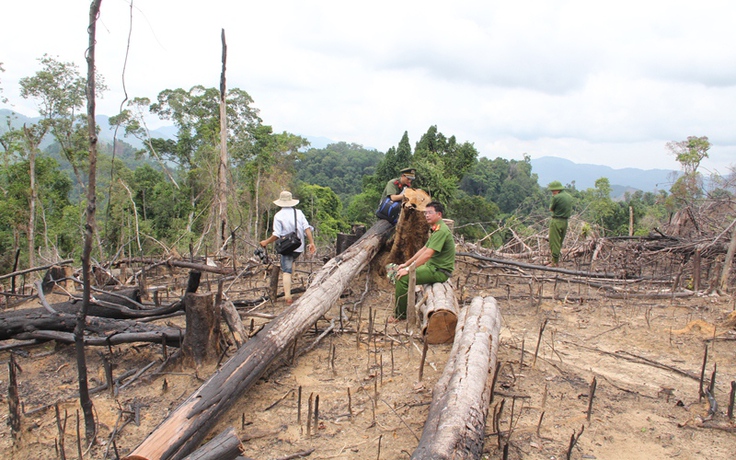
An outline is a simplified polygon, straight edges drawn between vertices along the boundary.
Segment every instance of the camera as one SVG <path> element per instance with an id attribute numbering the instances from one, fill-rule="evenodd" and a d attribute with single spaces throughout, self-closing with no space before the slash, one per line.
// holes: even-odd
<path id="1" fill-rule="evenodd" d="M 262 263 L 266 262 L 267 258 L 267 254 L 263 248 L 259 247 L 260 248 L 255 249 L 254 254 L 256 256 L 260 259 Z"/>

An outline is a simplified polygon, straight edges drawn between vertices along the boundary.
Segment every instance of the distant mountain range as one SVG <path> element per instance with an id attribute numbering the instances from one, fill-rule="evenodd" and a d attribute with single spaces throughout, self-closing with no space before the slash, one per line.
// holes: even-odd
<path id="1" fill-rule="evenodd" d="M 538 183 L 544 187 L 553 180 L 558 180 L 565 185 L 574 185 L 577 190 L 582 190 L 595 187 L 595 181 L 603 177 L 608 178 L 612 188 L 612 197 L 621 197 L 627 191 L 641 190 L 647 192 L 652 192 L 658 190 L 669 190 L 673 179 L 679 174 L 676 170 L 654 169 L 645 170 L 634 168 L 615 169 L 607 166 L 588 164 L 578 164 L 562 158 L 546 156 L 531 160 L 532 171 L 538 175 Z"/>
<path id="2" fill-rule="evenodd" d="M 595 187 L 595 181 L 602 177 L 608 178 L 612 188 L 612 197 L 617 198 L 623 196 L 625 192 L 638 190 L 649 192 L 660 190 L 669 190 L 673 177 L 677 177 L 678 172 L 674 170 L 656 169 L 645 170 L 636 168 L 615 169 L 607 166 L 588 164 L 578 164 L 562 158 L 547 156 L 531 160 L 533 174 L 538 174 L 538 183 L 543 187 L 553 180 L 559 180 L 565 185 L 574 185 L 577 190 L 583 190 Z M 11 126 L 19 128 L 25 123 L 31 124 L 37 122 L 40 118 L 33 118 L 18 114 L 6 109 L 0 109 L 0 121 L 11 116 Z M 114 128 L 110 126 L 108 115 L 97 115 L 96 120 L 100 128 L 100 139 L 105 142 L 111 143 L 114 135 Z M 164 126 L 151 131 L 151 136 L 157 138 L 171 139 L 175 138 L 177 131 L 174 126 Z M 323 136 L 302 136 L 310 141 L 312 148 L 322 149 L 335 142 Z M 142 142 L 134 137 L 118 133 L 118 138 L 137 148 L 142 148 Z M 0 133 L 4 132 L 6 124 L 0 122 Z"/>
<path id="3" fill-rule="evenodd" d="M 32 124 L 39 121 L 40 117 L 29 117 L 12 111 L 7 109 L 0 109 L 0 133 L 4 133 L 7 129 L 4 121 L 6 117 L 10 117 L 12 128 L 19 128 L 26 124 Z M 100 130 L 100 140 L 108 143 L 112 143 L 114 135 L 114 128 L 110 125 L 108 116 L 104 115 L 97 115 L 95 118 Z M 155 138 L 174 139 L 177 133 L 177 129 L 173 126 L 163 126 L 159 128 L 151 131 L 151 136 Z M 143 148 L 143 142 L 132 136 L 126 136 L 123 129 L 118 132 L 118 139 L 122 140 L 136 148 Z M 41 144 L 42 149 L 48 146 L 52 141 L 49 136 L 47 140 Z"/>

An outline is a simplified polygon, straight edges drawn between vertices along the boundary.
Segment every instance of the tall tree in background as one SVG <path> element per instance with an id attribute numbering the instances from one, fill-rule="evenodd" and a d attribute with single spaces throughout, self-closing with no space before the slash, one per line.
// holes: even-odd
<path id="1" fill-rule="evenodd" d="M 84 115 L 80 114 L 85 104 L 85 89 L 88 81 L 79 74 L 78 67 L 73 63 L 59 61 L 45 54 L 39 61 L 43 68 L 33 76 L 20 79 L 21 89 L 20 93 L 22 97 L 27 99 L 31 98 L 37 101 L 37 107 L 43 123 L 47 123 L 49 132 L 53 135 L 64 158 L 70 163 L 80 187 L 84 187 L 83 170 L 84 166 L 83 162 L 88 156 L 88 142 L 86 121 Z M 103 81 L 99 76 L 95 76 L 97 83 L 97 92 L 100 93 L 106 89 Z"/>
<path id="2" fill-rule="evenodd" d="M 689 136 L 687 140 L 678 142 L 674 141 L 667 143 L 667 148 L 673 153 L 680 164 L 683 171 L 683 175 L 677 179 L 671 188 L 672 197 L 681 202 L 689 203 L 693 200 L 702 196 L 702 178 L 698 170 L 698 168 L 703 159 L 708 158 L 708 151 L 711 145 L 707 136 L 698 137 L 694 136 Z"/>
<path id="3" fill-rule="evenodd" d="M 30 179 L 28 220 L 27 233 L 29 266 L 35 266 L 35 249 L 36 207 L 38 199 L 38 192 L 36 180 L 36 159 L 40 151 L 39 146 L 49 131 L 53 132 L 55 138 L 69 138 L 68 133 L 77 122 L 75 113 L 84 103 L 84 87 L 85 81 L 79 74 L 75 64 L 59 62 L 45 55 L 39 60 L 43 68 L 33 76 L 20 79 L 21 97 L 35 100 L 41 118 L 39 122 L 30 126 L 24 125 L 19 133 L 23 147 L 23 157 L 28 158 Z M 73 167 L 79 183 L 83 183 L 77 159 L 71 154 L 66 157 Z M 69 149 L 62 149 L 63 153 L 68 153 Z"/>
<path id="4" fill-rule="evenodd" d="M 392 147 L 387 151 L 382 161 L 377 165 L 374 180 L 376 186 L 382 190 L 386 182 L 399 176 L 399 171 L 404 168 L 411 167 L 412 157 L 412 153 L 411 146 L 409 141 L 408 132 L 405 131 L 396 148 Z"/>
<path id="5" fill-rule="evenodd" d="M 178 130 L 177 141 L 166 141 L 160 140 L 152 142 L 157 152 L 165 158 L 178 164 L 190 192 L 191 210 L 186 227 L 186 233 L 200 232 L 200 236 L 196 247 L 197 251 L 213 228 L 217 231 L 215 223 L 217 216 L 214 193 L 217 189 L 217 173 L 220 161 L 218 153 L 220 142 L 220 90 L 197 85 L 187 91 L 180 88 L 173 90 L 168 89 L 159 93 L 156 103 L 151 105 L 150 110 L 161 118 L 173 121 Z M 246 91 L 233 87 L 226 96 L 228 127 L 228 139 L 232 142 L 246 143 L 253 142 L 256 129 L 261 123 L 257 110 L 251 107 L 253 101 Z M 203 220 L 198 216 L 205 214 L 209 217 Z"/>
<path id="6" fill-rule="evenodd" d="M 478 153 L 472 143 L 466 142 L 461 144 L 457 143 L 455 136 L 448 138 L 439 131 L 436 126 L 431 126 L 417 143 L 412 160 L 414 166 L 417 170 L 417 186 L 429 192 L 432 198 L 447 204 L 452 201 L 461 179 L 474 165 L 477 160 Z"/>
<path id="7" fill-rule="evenodd" d="M 38 123 L 29 125 L 25 124 L 20 130 L 12 127 L 10 117 L 7 122 L 7 130 L 0 138 L 0 143 L 4 150 L 4 158 L 6 162 L 16 158 L 24 159 L 28 161 L 27 173 L 29 180 L 28 188 L 26 192 L 28 199 L 25 207 L 19 215 L 26 216 L 25 232 L 27 240 L 28 262 L 30 267 L 35 266 L 35 240 L 36 218 L 36 208 L 38 197 L 38 190 L 36 178 L 36 159 L 40 151 L 39 146 L 48 131 L 48 124 L 43 119 Z M 6 188 L 6 199 L 8 189 Z"/>

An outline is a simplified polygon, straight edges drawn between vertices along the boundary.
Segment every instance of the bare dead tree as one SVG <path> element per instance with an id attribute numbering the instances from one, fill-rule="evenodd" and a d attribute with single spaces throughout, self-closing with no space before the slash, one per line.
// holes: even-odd
<path id="1" fill-rule="evenodd" d="M 222 49 L 222 69 L 220 83 L 220 154 L 218 170 L 218 197 L 217 195 L 219 228 L 217 230 L 216 247 L 222 249 L 221 247 L 226 239 L 225 234 L 227 223 L 227 175 L 229 168 L 228 166 L 229 162 L 227 144 L 227 128 L 226 83 L 226 66 L 227 48 L 224 29 L 223 28 L 221 33 Z"/>
<path id="2" fill-rule="evenodd" d="M 85 351 L 84 334 L 86 319 L 86 314 L 90 304 L 91 292 L 91 252 L 95 229 L 97 140 L 95 117 L 95 57 L 96 35 L 96 22 L 99 15 L 101 0 L 93 0 L 90 7 L 88 28 L 89 42 L 86 57 L 88 67 L 87 84 L 87 118 L 89 141 L 89 174 L 87 190 L 87 202 L 85 228 L 85 237 L 82 256 L 84 289 L 82 307 L 77 315 L 77 324 L 75 328 L 75 347 L 78 372 L 80 403 L 82 407 L 85 421 L 85 433 L 87 441 L 91 442 L 94 438 L 95 432 L 95 421 L 92 401 L 89 392 Z"/>

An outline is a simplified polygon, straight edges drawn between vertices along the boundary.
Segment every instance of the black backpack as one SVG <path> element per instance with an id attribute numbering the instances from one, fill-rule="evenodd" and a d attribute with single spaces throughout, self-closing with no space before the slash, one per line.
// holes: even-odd
<path id="1" fill-rule="evenodd" d="M 381 202 L 375 214 L 377 218 L 389 221 L 392 225 L 396 224 L 399 218 L 401 210 L 402 201 L 392 201 L 390 197 L 386 196 Z"/>

